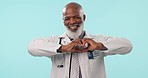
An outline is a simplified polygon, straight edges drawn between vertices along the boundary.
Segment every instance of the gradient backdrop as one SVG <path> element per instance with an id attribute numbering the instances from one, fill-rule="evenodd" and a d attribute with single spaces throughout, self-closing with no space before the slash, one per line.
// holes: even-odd
<path id="1" fill-rule="evenodd" d="M 61 35 L 65 30 L 62 19 L 62 10 L 65 4 L 71 1 L 69 0 L 14 0 L 0 0 L 0 57 L 0 78 L 49 78 L 50 76 L 51 64 L 51 60 L 46 57 L 34 57 L 30 55 L 27 51 L 27 47 L 29 42 L 33 39 L 40 37 L 45 37 L 53 35 Z M 74 0 L 82 5 L 84 10 L 87 17 L 85 24 L 85 30 L 91 34 L 101 34 L 120 37 L 124 37 L 129 39 L 132 43 L 134 47 L 131 53 L 126 55 L 117 55 L 109 56 L 105 58 L 107 78 L 148 78 L 148 48 L 147 50 L 148 42 L 148 4 L 148 0 L 86 0 Z"/>

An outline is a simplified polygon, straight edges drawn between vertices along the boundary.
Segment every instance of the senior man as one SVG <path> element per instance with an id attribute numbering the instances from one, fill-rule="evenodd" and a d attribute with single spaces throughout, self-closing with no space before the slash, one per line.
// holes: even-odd
<path id="1" fill-rule="evenodd" d="M 132 46 L 129 40 L 128 40 L 124 38 L 115 37 L 100 35 L 91 35 L 86 32 L 83 28 L 84 28 L 84 22 L 86 18 L 86 17 L 80 4 L 73 2 L 71 2 L 66 5 L 63 10 L 63 19 L 66 30 L 66 31 L 63 35 L 59 36 L 51 36 L 47 38 L 41 38 L 33 40 L 29 45 L 28 50 L 33 56 L 46 56 L 52 59 L 52 67 L 51 74 L 50 78 L 106 78 L 104 62 L 104 57 L 108 55 L 122 54 L 126 54 L 130 52 L 132 50 Z"/>

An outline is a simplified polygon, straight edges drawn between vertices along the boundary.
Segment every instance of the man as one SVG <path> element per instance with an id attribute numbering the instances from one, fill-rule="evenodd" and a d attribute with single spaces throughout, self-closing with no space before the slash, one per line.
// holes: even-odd
<path id="1" fill-rule="evenodd" d="M 72 2 L 66 5 L 63 10 L 63 17 L 64 23 L 66 30 L 66 32 L 62 35 L 58 37 L 59 36 L 52 36 L 48 38 L 43 38 L 37 39 L 31 42 L 28 48 L 28 51 L 34 56 L 46 56 L 50 58 L 51 58 L 52 62 L 51 78 L 106 78 L 105 71 L 104 61 L 104 57 L 108 55 L 121 54 L 125 54 L 129 53 L 132 49 L 132 47 L 131 42 L 124 38 L 119 38 L 107 36 L 99 35 L 91 35 L 87 33 L 87 32 L 83 30 L 84 24 L 84 23 L 86 16 L 85 16 L 81 6 L 78 3 Z"/>

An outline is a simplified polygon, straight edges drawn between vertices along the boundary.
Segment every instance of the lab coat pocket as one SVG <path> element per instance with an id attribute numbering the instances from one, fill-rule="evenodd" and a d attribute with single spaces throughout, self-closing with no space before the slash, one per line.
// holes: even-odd
<path id="1" fill-rule="evenodd" d="M 89 65 L 90 77 L 88 78 L 105 78 L 105 71 L 104 62 L 104 58 L 102 57 L 100 57 L 96 59 L 90 59 L 89 61 Z"/>
<path id="2" fill-rule="evenodd" d="M 58 54 L 60 55 L 55 55 L 54 58 L 54 62 L 57 67 L 57 68 L 61 68 L 65 66 L 64 65 L 65 58 L 64 54 Z"/>
<path id="3" fill-rule="evenodd" d="M 98 59 L 90 59 L 89 62 L 90 74 L 90 78 L 93 78 L 93 76 L 96 76 L 96 71 L 98 67 L 98 61 L 97 63 Z"/>
<path id="4" fill-rule="evenodd" d="M 65 78 L 65 73 L 64 75 L 65 71 L 65 67 L 61 67 L 63 68 L 57 68 L 56 74 L 56 78 Z"/>

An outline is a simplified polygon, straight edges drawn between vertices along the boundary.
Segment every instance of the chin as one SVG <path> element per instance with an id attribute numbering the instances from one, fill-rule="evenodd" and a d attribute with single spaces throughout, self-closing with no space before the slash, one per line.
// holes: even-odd
<path id="1" fill-rule="evenodd" d="M 84 26 L 83 24 L 80 24 L 80 26 L 76 31 L 72 31 L 68 28 L 67 27 L 68 26 L 65 26 L 66 28 L 66 33 L 69 37 L 74 39 L 78 38 L 81 33 L 82 33 Z"/>

